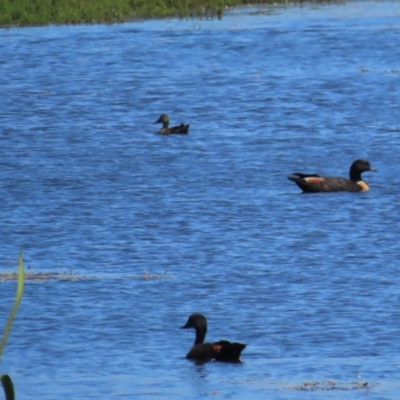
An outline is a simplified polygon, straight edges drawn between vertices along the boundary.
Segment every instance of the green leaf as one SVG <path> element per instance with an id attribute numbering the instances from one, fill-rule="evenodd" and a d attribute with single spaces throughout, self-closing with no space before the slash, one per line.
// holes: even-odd
<path id="1" fill-rule="evenodd" d="M 25 276 L 24 271 L 23 255 L 22 252 L 19 255 L 19 262 L 18 281 L 17 294 L 15 302 L 7 323 L 6 327 L 4 331 L 2 340 L 0 344 L 0 360 L 10 332 L 14 319 L 19 307 L 24 291 Z"/>
<path id="2" fill-rule="evenodd" d="M 0 379 L 5 393 L 6 399 L 7 400 L 15 400 L 15 394 L 13 384 L 10 376 L 8 375 L 0 375 Z"/>

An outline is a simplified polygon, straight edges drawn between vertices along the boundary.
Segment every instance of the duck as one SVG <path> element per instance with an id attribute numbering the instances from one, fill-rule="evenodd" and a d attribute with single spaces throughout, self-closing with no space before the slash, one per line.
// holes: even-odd
<path id="1" fill-rule="evenodd" d="M 332 192 L 346 191 L 349 192 L 364 192 L 370 189 L 369 185 L 364 181 L 362 180 L 361 173 L 368 171 L 378 171 L 372 167 L 369 161 L 362 159 L 358 159 L 353 162 L 350 168 L 349 175 L 349 179 L 340 177 L 323 177 L 317 174 L 294 173 L 287 178 L 292 181 L 305 193 Z"/>
<path id="2" fill-rule="evenodd" d="M 157 132 L 160 134 L 166 135 L 173 134 L 188 134 L 189 129 L 190 125 L 185 125 L 182 123 L 181 125 L 172 127 L 169 128 L 169 117 L 168 115 L 163 113 L 154 124 L 161 123 L 163 124 L 163 127 Z"/>
<path id="3" fill-rule="evenodd" d="M 240 362 L 241 353 L 247 345 L 245 344 L 234 342 L 230 342 L 226 340 L 221 340 L 217 342 L 209 343 L 204 343 L 205 338 L 207 331 L 207 320 L 205 316 L 201 314 L 197 313 L 190 315 L 185 325 L 183 325 L 180 329 L 194 328 L 196 332 L 196 336 L 194 344 L 185 357 L 190 360 L 201 361 L 209 361 Z"/>

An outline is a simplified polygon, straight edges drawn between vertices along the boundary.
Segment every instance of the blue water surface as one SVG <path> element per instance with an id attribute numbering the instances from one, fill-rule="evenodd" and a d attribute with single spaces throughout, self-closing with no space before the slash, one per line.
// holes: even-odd
<path id="1" fill-rule="evenodd" d="M 0 29 L 0 201 L 0 272 L 16 271 L 19 250 L 23 250 L 29 273 L 64 273 L 80 280 L 27 282 L 25 295 L 0 364 L 0 372 L 12 375 L 19 399 L 260 399 L 400 399 L 400 216 L 399 212 L 400 110 L 400 2 L 361 1 L 319 5 L 314 4 L 249 7 L 228 10 L 222 20 L 150 20 L 115 25 L 63 26 Z M 178 330 L 192 312 L 202 312 L 209 320 L 209 340 L 229 339 L 248 343 L 240 364 L 209 363 L 199 366 L 183 358 L 193 343 L 194 332 Z M 363 175 L 372 188 L 370 192 L 304 195 L 287 177 L 294 171 L 347 176 L 350 165 L 357 158 L 367 158 L 379 172 Z M 158 136 L 154 122 L 163 111 L 170 115 L 171 124 L 190 123 L 189 135 Z M 15 296 L 16 282 L 1 282 L 0 332 L 5 324 Z M 304 385 L 319 382 L 315 391 Z"/>

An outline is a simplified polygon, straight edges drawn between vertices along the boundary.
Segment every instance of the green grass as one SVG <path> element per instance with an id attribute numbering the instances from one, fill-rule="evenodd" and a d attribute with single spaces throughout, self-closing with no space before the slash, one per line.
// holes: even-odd
<path id="1" fill-rule="evenodd" d="M 20 25 L 25 26 L 55 24 L 107 23 L 115 23 L 133 19 L 169 17 L 199 17 L 210 16 L 221 17 L 226 6 L 235 6 L 255 3 L 251 0 L 0 0 L 0 26 Z M 286 0 L 260 0 L 256 3 L 265 3 L 286 2 Z"/>
<path id="2" fill-rule="evenodd" d="M 22 252 L 19 256 L 19 265 L 18 278 L 17 293 L 15 302 L 4 331 L 2 340 L 0 344 L 0 360 L 11 329 L 12 325 L 20 304 L 23 295 L 25 282 L 24 275 L 24 266 Z"/>
<path id="3" fill-rule="evenodd" d="M 20 253 L 19 258 L 19 265 L 18 278 L 17 293 L 15 302 L 6 325 L 0 345 L 0 360 L 6 344 L 14 320 L 23 296 L 24 290 L 25 279 L 24 270 L 24 266 L 22 253 Z M 5 375 L 0 375 L 0 380 L 2 384 L 5 394 L 7 400 L 15 400 L 14 388 L 10 375 L 3 374 Z"/>

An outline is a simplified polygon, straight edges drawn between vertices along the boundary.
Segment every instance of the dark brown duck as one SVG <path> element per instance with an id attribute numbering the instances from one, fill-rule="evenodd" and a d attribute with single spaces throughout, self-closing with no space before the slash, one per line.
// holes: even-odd
<path id="1" fill-rule="evenodd" d="M 172 127 L 169 128 L 169 116 L 166 114 L 161 114 L 159 118 L 155 123 L 155 124 L 159 123 L 163 123 L 163 127 L 157 132 L 164 135 L 175 134 L 188 134 L 189 128 L 190 125 L 185 125 L 182 123 L 181 125 Z"/>
<path id="2" fill-rule="evenodd" d="M 194 344 L 186 356 L 187 359 L 202 361 L 206 361 L 213 360 L 229 362 L 239 362 L 241 353 L 246 346 L 246 344 L 238 343 L 234 342 L 234 343 L 224 340 L 212 343 L 204 343 L 205 338 L 207 331 L 207 319 L 201 314 L 192 314 L 188 319 L 187 323 L 180 328 L 183 329 L 194 328 L 196 332 L 196 336 Z"/>
<path id="3" fill-rule="evenodd" d="M 296 183 L 301 190 L 306 193 L 329 192 L 347 191 L 350 192 L 360 192 L 369 190 L 369 186 L 366 182 L 362 180 L 361 173 L 368 171 L 376 171 L 367 160 L 361 159 L 354 161 L 350 168 L 349 175 L 350 175 L 349 179 L 338 177 L 325 177 L 315 174 L 293 173 L 288 179 Z"/>

